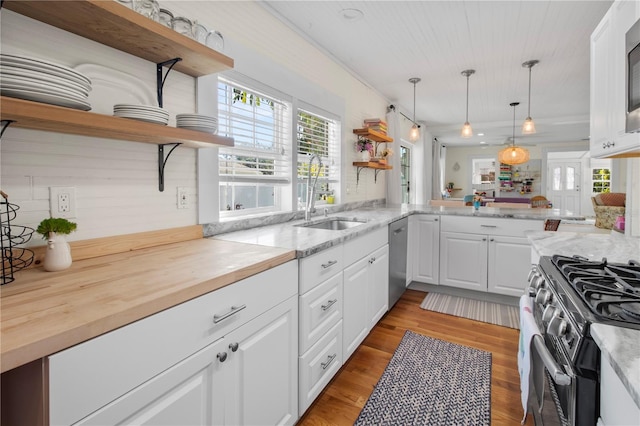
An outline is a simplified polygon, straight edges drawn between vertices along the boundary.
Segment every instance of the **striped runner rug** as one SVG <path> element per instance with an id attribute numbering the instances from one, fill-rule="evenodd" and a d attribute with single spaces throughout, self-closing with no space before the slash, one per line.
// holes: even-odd
<path id="1" fill-rule="evenodd" d="M 362 410 L 354 425 L 359 426 L 414 426 L 418 425 L 449 426 L 489 426 L 491 422 L 491 373 L 492 353 L 421 335 L 407 330 L 402 340 Z"/>
<path id="2" fill-rule="evenodd" d="M 427 294 L 420 306 L 423 309 L 479 321 L 512 328 L 519 329 L 519 308 L 514 306 L 453 296 L 431 292 Z"/>

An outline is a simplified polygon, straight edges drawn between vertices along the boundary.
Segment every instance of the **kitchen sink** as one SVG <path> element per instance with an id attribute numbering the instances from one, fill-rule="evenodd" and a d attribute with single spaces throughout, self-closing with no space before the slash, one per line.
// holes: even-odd
<path id="1" fill-rule="evenodd" d="M 295 226 L 317 229 L 334 230 L 344 230 L 352 228 L 366 223 L 366 220 L 353 219 L 347 218 L 339 218 L 335 217 L 307 223 L 303 223 Z"/>

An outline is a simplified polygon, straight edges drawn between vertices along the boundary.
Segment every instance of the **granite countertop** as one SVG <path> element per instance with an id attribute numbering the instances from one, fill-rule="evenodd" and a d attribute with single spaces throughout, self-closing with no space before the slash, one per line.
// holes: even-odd
<path id="1" fill-rule="evenodd" d="M 635 402 L 640 409 L 640 330 L 617 327 L 601 324 L 595 324 L 590 327 L 592 336 L 601 350 L 601 356 L 607 359 Z"/>
<path id="2" fill-rule="evenodd" d="M 577 254 L 600 262 L 604 257 L 610 262 L 616 262 L 625 263 L 632 259 L 640 261 L 640 238 L 627 236 L 614 232 L 607 234 L 596 234 L 569 232 L 529 232 L 527 235 L 532 244 L 533 249 L 541 256 L 549 256 L 557 254 L 569 256 Z M 640 408 L 640 331 L 631 329 L 601 324 L 593 324 L 591 328 L 591 334 L 601 350 L 602 355 L 612 366 L 636 403 Z"/>
<path id="3" fill-rule="evenodd" d="M 584 220 L 585 218 L 555 209 L 536 209 L 528 208 L 520 209 L 481 207 L 477 211 L 472 207 L 434 207 L 427 205 L 416 205 L 400 204 L 350 210 L 329 214 L 329 218 L 337 217 L 351 219 L 367 220 L 363 225 L 340 231 L 309 228 L 295 225 L 305 224 L 303 220 L 296 220 L 282 223 L 267 225 L 239 231 L 234 231 L 232 227 L 229 232 L 216 235 L 212 238 L 217 239 L 291 249 L 296 251 L 299 258 L 308 256 L 381 227 L 385 227 L 391 222 L 413 214 L 451 215 L 460 216 L 537 220 L 558 219 Z M 321 215 L 313 218 L 310 223 L 321 221 L 325 218 Z"/>

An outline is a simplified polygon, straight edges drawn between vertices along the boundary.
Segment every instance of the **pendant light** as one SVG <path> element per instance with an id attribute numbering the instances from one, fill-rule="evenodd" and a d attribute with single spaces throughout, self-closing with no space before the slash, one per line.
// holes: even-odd
<path id="1" fill-rule="evenodd" d="M 461 138 L 468 138 L 472 137 L 473 133 L 472 128 L 470 124 L 468 119 L 469 93 L 469 76 L 475 73 L 475 70 L 469 69 L 461 72 L 462 75 L 466 77 L 467 81 L 466 104 L 466 119 L 461 131 Z"/>
<path id="2" fill-rule="evenodd" d="M 524 163 L 528 161 L 530 157 L 529 151 L 527 149 L 515 145 L 515 110 L 517 105 L 519 105 L 519 102 L 513 102 L 509 105 L 513 107 L 513 130 L 512 145 L 501 150 L 498 154 L 498 161 L 501 163 L 511 165 L 515 165 Z"/>
<path id="3" fill-rule="evenodd" d="M 530 110 L 531 98 L 531 68 L 537 64 L 540 60 L 531 60 L 523 63 L 522 66 L 529 69 L 529 89 L 528 112 L 527 117 L 525 120 L 522 127 L 522 134 L 536 134 L 535 124 L 531 116 Z"/>
<path id="4" fill-rule="evenodd" d="M 416 98 L 416 84 L 422 80 L 415 77 L 408 80 L 414 85 L 414 104 L 413 113 L 414 111 L 413 118 L 413 125 L 410 131 L 409 137 L 410 141 L 414 142 L 418 140 L 420 136 L 419 126 L 417 124 L 415 120 Z"/>

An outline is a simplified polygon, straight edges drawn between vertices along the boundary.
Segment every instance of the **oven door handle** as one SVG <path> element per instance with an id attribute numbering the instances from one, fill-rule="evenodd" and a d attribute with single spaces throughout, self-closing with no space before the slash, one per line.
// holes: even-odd
<path id="1" fill-rule="evenodd" d="M 546 346 L 543 337 L 540 335 L 535 335 L 533 339 L 536 350 L 550 375 L 557 385 L 566 386 L 570 385 L 572 381 L 571 376 L 567 375 L 556 362 Z"/>

